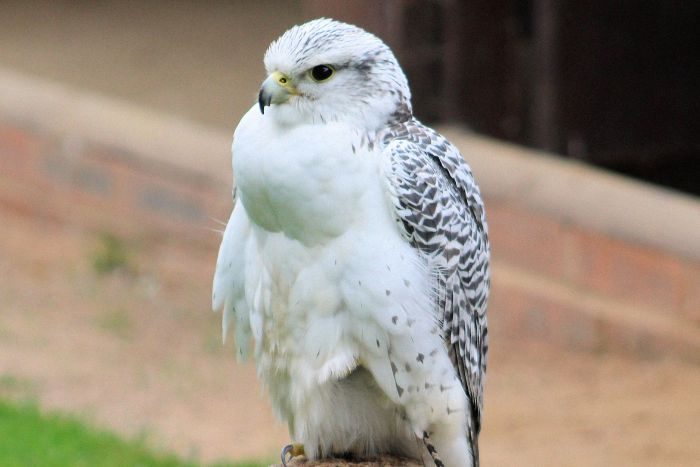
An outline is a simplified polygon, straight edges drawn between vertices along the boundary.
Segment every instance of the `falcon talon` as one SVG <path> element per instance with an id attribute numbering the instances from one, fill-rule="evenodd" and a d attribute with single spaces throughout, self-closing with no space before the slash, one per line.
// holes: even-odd
<path id="1" fill-rule="evenodd" d="M 287 462 L 287 456 L 289 456 L 290 460 L 294 457 L 290 454 L 293 448 L 292 444 L 284 446 L 281 452 L 281 459 L 283 467 L 288 467 Z"/>
<path id="2" fill-rule="evenodd" d="M 283 467 L 288 467 L 287 460 L 291 461 L 295 457 L 299 456 L 304 455 L 304 449 L 303 445 L 299 444 L 291 444 L 284 446 L 281 452 L 281 459 Z"/>

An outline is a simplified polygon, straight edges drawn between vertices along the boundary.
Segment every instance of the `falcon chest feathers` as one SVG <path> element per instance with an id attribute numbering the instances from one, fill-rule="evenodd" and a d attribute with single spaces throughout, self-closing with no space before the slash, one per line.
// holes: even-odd
<path id="1" fill-rule="evenodd" d="M 448 466 L 476 465 L 487 348 L 486 306 L 489 288 L 489 248 L 483 205 L 473 176 L 455 146 L 413 118 L 407 81 L 391 50 L 376 37 L 356 27 L 324 18 L 291 28 L 270 46 L 264 58 L 268 76 L 262 85 L 258 103 L 243 117 L 234 134 L 233 163 L 238 196 L 219 251 L 213 287 L 213 309 L 223 309 L 224 334 L 233 324 L 239 355 L 246 356 L 252 335 L 258 375 L 267 387 L 277 416 L 288 423 L 293 442 L 303 444 L 307 457 L 398 455 L 421 459 L 429 455 Z"/>

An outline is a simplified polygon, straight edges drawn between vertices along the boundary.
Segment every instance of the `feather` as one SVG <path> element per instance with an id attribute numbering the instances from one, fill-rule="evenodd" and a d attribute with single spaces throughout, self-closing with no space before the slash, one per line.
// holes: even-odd
<path id="1" fill-rule="evenodd" d="M 388 185 L 387 193 L 394 207 L 395 216 L 401 221 L 401 231 L 413 247 L 427 255 L 438 271 L 438 297 L 436 303 L 436 315 L 443 324 L 444 339 L 450 347 L 450 357 L 474 409 L 470 422 L 471 437 L 476 438 L 481 424 L 480 418 L 483 405 L 483 378 L 488 348 L 483 338 L 487 331 L 486 307 L 490 287 L 489 264 L 490 251 L 485 213 L 481 196 L 470 169 L 457 149 L 443 137 L 414 119 L 397 122 L 384 133 L 384 160 L 385 181 Z"/>

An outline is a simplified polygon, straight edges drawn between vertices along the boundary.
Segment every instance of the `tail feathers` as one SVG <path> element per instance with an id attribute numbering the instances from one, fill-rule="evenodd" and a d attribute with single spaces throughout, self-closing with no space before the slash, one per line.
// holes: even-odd
<path id="1" fill-rule="evenodd" d="M 445 467 L 445 465 L 426 431 L 424 431 L 422 440 L 436 467 Z M 480 463 L 479 458 L 478 442 L 476 433 L 469 431 L 468 437 L 468 443 L 472 460 L 471 466 L 475 467 L 479 467 Z"/>
<path id="2" fill-rule="evenodd" d="M 480 463 L 479 458 L 479 453 L 478 442 L 474 442 L 471 446 L 472 446 L 473 466 L 475 467 L 479 467 Z"/>
<path id="3" fill-rule="evenodd" d="M 474 467 L 479 467 L 480 462 L 479 457 L 478 438 L 480 430 L 480 415 L 478 409 L 474 404 L 472 399 L 470 398 L 471 413 L 468 413 L 469 421 L 468 419 L 467 434 L 467 441 L 470 448 Z"/>
<path id="4" fill-rule="evenodd" d="M 423 433 L 423 441 L 425 445 L 427 450 L 431 457 L 436 467 L 446 467 L 439 455 L 437 451 L 429 437 L 428 433 L 425 430 Z"/>

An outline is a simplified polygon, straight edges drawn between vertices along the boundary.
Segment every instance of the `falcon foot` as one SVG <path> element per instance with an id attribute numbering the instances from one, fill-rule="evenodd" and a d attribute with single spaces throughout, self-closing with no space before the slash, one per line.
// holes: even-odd
<path id="1" fill-rule="evenodd" d="M 304 446 L 301 444 L 290 444 L 285 446 L 282 450 L 281 455 L 281 460 L 284 467 L 288 467 L 287 464 L 287 460 L 290 460 L 297 456 L 304 455 Z"/>
<path id="2" fill-rule="evenodd" d="M 427 432 L 425 430 L 423 433 L 423 441 L 425 445 L 427 450 L 434 462 L 436 467 L 445 467 L 444 463 L 439 456 L 436 449 L 432 443 Z"/>

